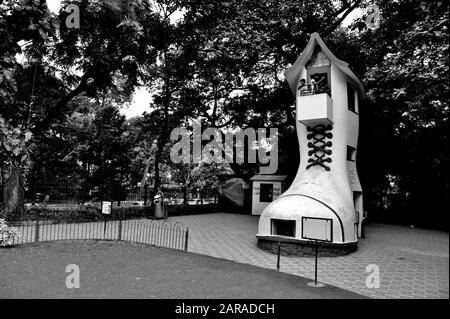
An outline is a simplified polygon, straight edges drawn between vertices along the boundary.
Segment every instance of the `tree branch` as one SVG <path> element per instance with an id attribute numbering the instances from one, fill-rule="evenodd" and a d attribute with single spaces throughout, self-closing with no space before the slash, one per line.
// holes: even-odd
<path id="1" fill-rule="evenodd" d="M 328 25 L 328 26 L 324 28 L 322 32 L 320 32 L 322 37 L 325 37 L 332 33 L 336 28 L 339 24 L 341 24 L 344 19 L 363 1 L 361 0 L 356 0 L 354 4 L 347 8 L 344 7 L 346 7 L 345 3 L 344 6 L 337 12 L 341 12 L 336 15 L 338 15 L 344 11 L 343 15 L 334 22 L 331 24 L 327 23 L 323 25 Z"/>
<path id="2" fill-rule="evenodd" d="M 37 135 L 41 133 L 48 128 L 51 122 L 58 114 L 65 105 L 75 97 L 87 89 L 87 81 L 90 76 L 91 72 L 89 69 L 82 77 L 79 84 L 76 88 L 71 91 L 54 105 L 47 113 L 43 120 L 41 121 L 33 128 L 31 130 L 33 134 Z"/>

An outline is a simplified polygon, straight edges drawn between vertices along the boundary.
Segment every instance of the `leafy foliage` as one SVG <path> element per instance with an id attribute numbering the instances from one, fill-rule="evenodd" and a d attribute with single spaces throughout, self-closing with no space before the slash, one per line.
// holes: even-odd
<path id="1" fill-rule="evenodd" d="M 362 32 L 361 53 L 367 57 L 367 69 L 363 78 L 366 82 L 368 102 L 362 109 L 362 125 L 361 159 L 363 179 L 367 184 L 366 189 L 377 189 L 369 198 L 376 209 L 376 198 L 381 198 L 391 191 L 389 176 L 397 176 L 397 185 L 407 207 L 390 206 L 393 215 L 408 214 L 407 222 L 425 224 L 447 219 L 438 208 L 440 200 L 449 190 L 448 174 L 444 173 L 449 164 L 448 137 L 449 104 L 448 95 L 449 76 L 448 47 L 448 3 L 441 1 L 432 2 L 422 1 L 400 1 L 394 4 L 386 1 L 378 1 L 382 12 L 382 22 L 379 30 Z M 426 220 L 418 218 L 424 210 L 432 210 L 436 212 Z"/>
<path id="2" fill-rule="evenodd" d="M 175 127 L 192 125 L 192 120 L 202 118 L 202 125 L 222 128 L 279 127 L 280 173 L 295 174 L 298 161 L 297 145 L 293 107 L 294 101 L 282 73 L 299 55 L 313 32 L 319 32 L 329 47 L 340 59 L 350 62 L 354 71 L 365 83 L 368 99 L 360 107 L 361 126 L 358 164 L 364 190 L 366 210 L 414 211 L 437 210 L 437 205 L 449 190 L 448 175 L 444 173 L 449 164 L 448 141 L 448 11 L 448 3 L 443 1 L 402 0 L 397 1 L 375 0 L 380 9 L 381 23 L 377 30 L 367 29 L 364 16 L 347 28 L 341 27 L 342 20 L 357 7 L 363 10 L 370 2 L 363 1 L 245 0 L 241 1 L 115 0 L 102 1 L 66 0 L 62 5 L 78 4 L 81 15 L 81 29 L 68 29 L 65 24 L 68 13 L 63 10 L 57 15 L 50 13 L 44 0 L 9 0 L 0 2 L 0 33 L 5 36 L 0 45 L 0 91 L 1 137 L 0 152 L 3 177 L 9 164 L 25 169 L 29 159 L 32 165 L 29 181 L 72 186 L 68 191 L 84 194 L 97 187 L 105 196 L 113 196 L 105 190 L 130 188 L 141 181 L 144 186 L 147 176 L 153 179 L 156 193 L 161 179 L 169 173 L 178 181 L 189 187 L 218 182 L 213 177 L 217 172 L 215 167 L 174 166 L 168 159 L 169 133 Z M 136 86 L 145 86 L 152 94 L 148 113 L 127 122 L 118 112 L 119 106 L 129 101 Z M 380 204 L 381 199 L 394 192 L 406 200 L 412 209 Z M 233 164 L 230 168 L 239 173 L 251 173 L 257 167 Z M 434 213 L 429 219 L 444 220 L 448 217 Z M 173 19 L 176 12 L 182 12 L 180 20 Z M 23 54 L 23 62 L 16 59 L 16 54 Z"/>
<path id="3" fill-rule="evenodd" d="M 16 228 L 8 226 L 5 221 L 4 219 L 0 219 L 0 247 L 10 246 L 13 245 L 15 239 L 19 239 L 20 235 Z"/>

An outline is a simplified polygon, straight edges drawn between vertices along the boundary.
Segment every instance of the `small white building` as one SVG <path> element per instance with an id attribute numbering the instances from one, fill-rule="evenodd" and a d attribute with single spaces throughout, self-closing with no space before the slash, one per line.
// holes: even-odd
<path id="1" fill-rule="evenodd" d="M 284 181 L 287 176 L 285 175 L 255 175 L 250 179 L 253 185 L 252 190 L 252 215 L 261 215 L 261 214 L 265 207 L 278 198 L 285 190 L 284 185 Z"/>

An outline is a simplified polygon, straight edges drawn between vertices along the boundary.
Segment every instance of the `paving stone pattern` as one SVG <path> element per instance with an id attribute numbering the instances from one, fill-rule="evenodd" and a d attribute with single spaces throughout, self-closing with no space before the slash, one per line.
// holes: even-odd
<path id="1" fill-rule="evenodd" d="M 318 280 L 323 283 L 346 289 L 369 297 L 380 298 L 449 298 L 449 234 L 444 232 L 384 224 L 369 224 L 365 230 L 365 238 L 360 240 L 357 251 L 347 256 L 319 258 L 318 269 Z M 276 255 L 258 248 L 256 239 L 258 216 L 221 213 L 212 214 L 172 217 L 168 219 L 173 222 L 181 222 L 189 227 L 189 251 L 272 269 L 276 269 Z M 280 271 L 314 279 L 314 258 L 291 256 L 281 256 Z M 378 265 L 380 272 L 380 288 L 366 288 L 366 279 L 370 273 L 366 271 L 366 267 L 372 264 Z"/>

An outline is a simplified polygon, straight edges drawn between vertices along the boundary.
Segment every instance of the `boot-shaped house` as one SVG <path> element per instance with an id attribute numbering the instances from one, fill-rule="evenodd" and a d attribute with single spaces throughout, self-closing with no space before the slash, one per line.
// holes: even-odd
<path id="1" fill-rule="evenodd" d="M 349 68 L 347 63 L 340 60 L 327 48 L 318 34 L 313 33 L 306 47 L 293 66 L 286 70 L 285 76 L 296 99 L 296 126 L 300 151 L 300 165 L 296 176 L 290 188 L 264 209 L 260 217 L 257 236 L 258 247 L 276 252 L 278 246 L 278 242 L 282 242 L 282 250 L 287 254 L 308 255 L 312 253 L 311 245 L 315 243 L 314 239 L 320 239 L 319 254 L 329 256 L 346 254 L 356 250 L 361 230 L 362 212 L 362 192 L 356 168 L 356 158 L 359 124 L 359 100 L 364 98 L 364 90 L 360 81 Z"/>

